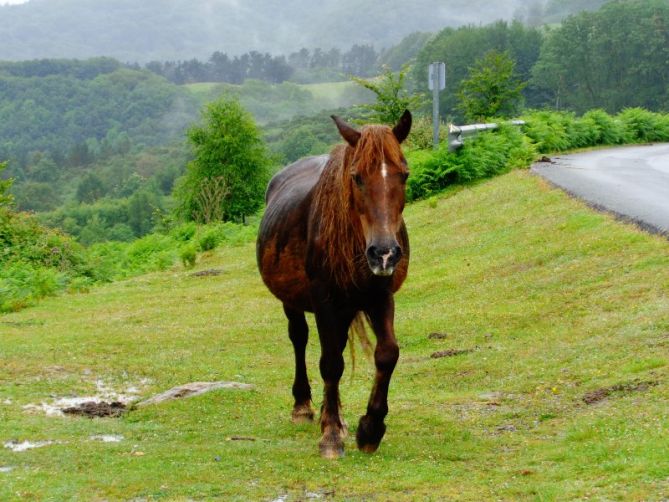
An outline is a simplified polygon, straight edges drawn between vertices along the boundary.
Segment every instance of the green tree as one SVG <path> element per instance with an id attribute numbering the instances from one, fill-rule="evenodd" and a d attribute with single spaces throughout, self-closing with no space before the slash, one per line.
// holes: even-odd
<path id="1" fill-rule="evenodd" d="M 406 89 L 405 80 L 409 67 L 405 66 L 396 74 L 390 67 L 385 66 L 381 75 L 375 79 L 367 80 L 356 77 L 351 77 L 354 82 L 376 94 L 376 103 L 359 105 L 358 109 L 362 112 L 363 117 L 362 121 L 386 124 L 396 124 L 406 109 L 412 110 L 423 106 L 423 96 L 410 94 Z"/>
<path id="2" fill-rule="evenodd" d="M 105 186 L 101 179 L 95 173 L 89 173 L 82 179 L 77 188 L 76 193 L 76 198 L 79 202 L 88 203 L 94 202 L 105 195 Z"/>
<path id="3" fill-rule="evenodd" d="M 42 212 L 52 210 L 61 203 L 59 196 L 51 183 L 35 182 L 25 182 L 14 187 L 17 208 L 23 211 L 29 211 Z"/>
<path id="4" fill-rule="evenodd" d="M 519 81 L 515 74 L 515 65 L 508 53 L 491 50 L 483 58 L 476 61 L 469 71 L 469 77 L 462 82 L 459 93 L 459 107 L 467 121 L 476 121 L 494 117 L 508 117 L 517 112 L 522 101 L 522 90 L 526 84 Z"/>
<path id="5" fill-rule="evenodd" d="M 244 109 L 235 97 L 224 97 L 206 106 L 201 123 L 191 128 L 187 133 L 187 137 L 193 149 L 195 159 L 189 163 L 184 177 L 180 178 L 175 193 L 178 204 L 177 211 L 182 218 L 203 223 L 207 214 L 217 214 L 204 207 L 203 199 L 210 200 L 203 192 L 209 194 L 213 179 L 218 184 L 226 187 L 219 191 L 215 203 L 221 207 L 222 220 L 241 220 L 258 210 L 262 203 L 265 188 L 269 175 L 269 156 L 258 129 L 251 115 Z"/>
<path id="6" fill-rule="evenodd" d="M 404 66 L 410 63 L 415 58 L 418 53 L 432 36 L 432 33 L 420 32 L 414 32 L 405 37 L 396 45 L 382 52 L 379 58 L 380 65 L 387 65 L 391 68 L 396 71 L 400 70 Z"/>
<path id="7" fill-rule="evenodd" d="M 9 193 L 9 189 L 11 188 L 13 181 L 12 179 L 4 179 L 0 178 L 0 208 L 4 207 L 9 206 L 13 203 L 13 196 Z M 0 162 L 0 175 L 6 168 L 8 163 L 4 162 Z"/>
<path id="8" fill-rule="evenodd" d="M 447 78 L 446 89 L 440 93 L 440 107 L 443 115 L 450 115 L 456 122 L 464 119 L 458 112 L 457 107 L 459 102 L 458 93 L 461 82 L 468 77 L 469 68 L 489 51 L 494 50 L 501 52 L 507 51 L 516 64 L 516 71 L 521 81 L 529 80 L 532 68 L 539 56 L 543 34 L 537 29 L 527 27 L 517 21 L 510 23 L 501 21 L 485 26 L 465 26 L 457 29 L 449 28 L 444 29 L 428 42 L 416 57 L 416 61 L 410 73 L 413 86 L 418 91 L 428 94 L 428 65 L 436 61 L 445 61 Z M 538 93 L 533 87 L 527 86 L 523 93 L 528 106 L 542 106 L 545 102 L 544 93 Z"/>
<path id="9" fill-rule="evenodd" d="M 153 214 L 155 210 L 160 208 L 160 203 L 158 197 L 153 193 L 145 189 L 136 192 L 129 198 L 128 213 L 128 224 L 138 238 L 147 234 L 153 229 Z"/>
<path id="10" fill-rule="evenodd" d="M 665 0 L 627 0 L 609 2 L 596 12 L 586 12 L 567 18 L 561 26 L 549 32 L 542 48 L 539 60 L 533 69 L 532 85 L 545 91 L 556 108 L 567 108 L 581 113 L 593 108 L 602 108 L 613 113 L 627 107 L 643 107 L 658 111 L 669 105 L 669 73 L 666 68 L 669 57 L 669 3 Z"/>
<path id="11" fill-rule="evenodd" d="M 318 139 L 312 130 L 308 126 L 304 125 L 296 128 L 291 131 L 285 133 L 285 137 L 281 143 L 280 147 L 280 151 L 289 163 L 307 155 L 321 153 L 327 150 L 328 145 Z"/>

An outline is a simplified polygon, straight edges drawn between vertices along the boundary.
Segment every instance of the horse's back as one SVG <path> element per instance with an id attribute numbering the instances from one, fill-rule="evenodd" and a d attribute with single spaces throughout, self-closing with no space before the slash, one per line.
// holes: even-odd
<path id="1" fill-rule="evenodd" d="M 307 157 L 299 160 L 285 167 L 272 177 L 270 181 L 265 195 L 265 199 L 268 206 L 278 197 L 282 197 L 286 199 L 298 199 L 305 196 L 314 186 L 318 180 L 329 157 L 328 155 L 320 155 L 322 156 Z"/>
<path id="2" fill-rule="evenodd" d="M 329 157 L 328 155 L 301 159 L 278 172 L 271 180 L 266 191 L 266 210 L 261 222 L 257 244 L 257 259 L 262 278 L 272 293 L 286 305 L 299 310 L 311 310 L 306 286 L 307 278 L 305 269 L 307 230 L 307 222 L 313 190 Z"/>

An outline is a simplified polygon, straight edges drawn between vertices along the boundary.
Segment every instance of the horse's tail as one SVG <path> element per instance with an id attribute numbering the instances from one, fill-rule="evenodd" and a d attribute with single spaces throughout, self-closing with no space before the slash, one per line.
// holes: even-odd
<path id="1" fill-rule="evenodd" d="M 350 325 L 348 337 L 352 363 L 352 375 L 355 370 L 355 349 L 356 339 L 360 344 L 364 353 L 368 360 L 372 360 L 373 350 L 373 346 L 367 334 L 366 325 L 370 321 L 363 312 L 358 312 Z"/>

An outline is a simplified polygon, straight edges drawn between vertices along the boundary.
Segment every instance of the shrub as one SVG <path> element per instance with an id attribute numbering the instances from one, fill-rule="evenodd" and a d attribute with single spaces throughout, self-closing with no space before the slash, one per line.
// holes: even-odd
<path id="1" fill-rule="evenodd" d="M 571 142 L 568 136 L 567 129 L 567 123 L 573 115 L 559 112 L 541 111 L 536 111 L 524 116 L 525 123 L 524 132 L 533 142 L 539 152 L 544 153 L 559 151 L 564 151 L 571 148 Z"/>
<path id="2" fill-rule="evenodd" d="M 418 116 L 413 121 L 411 131 L 407 139 L 406 143 L 407 148 L 427 150 L 433 148 L 433 122 L 431 117 L 427 116 Z M 448 126 L 441 122 L 439 132 L 440 143 L 448 140 Z"/>
<path id="3" fill-rule="evenodd" d="M 180 252 L 180 258 L 184 267 L 188 269 L 193 268 L 196 262 L 197 253 L 194 245 L 190 244 L 183 247 Z"/>
<path id="4" fill-rule="evenodd" d="M 617 144 L 624 143 L 626 139 L 625 130 L 624 126 L 620 120 L 614 118 L 604 111 L 600 109 L 590 111 L 583 115 L 584 119 L 588 120 L 596 132 L 596 140 L 595 144 L 613 145 Z"/>
<path id="5" fill-rule="evenodd" d="M 51 295 L 65 288 L 68 279 L 66 275 L 50 268 L 23 263 L 16 263 L 0 269 L 0 312 L 7 312 L 16 311 L 31 305 L 38 299 Z"/>
<path id="6" fill-rule="evenodd" d="M 198 242 L 198 246 L 199 250 L 204 252 L 213 250 L 218 246 L 219 242 L 219 235 L 218 231 L 214 228 L 210 228 L 203 232 L 203 234 L 199 237 Z"/>
<path id="7" fill-rule="evenodd" d="M 184 242 L 191 240 L 194 236 L 197 230 L 197 225 L 193 222 L 187 222 L 174 228 L 170 233 L 177 241 Z"/>
<path id="8" fill-rule="evenodd" d="M 407 156 L 411 171 L 406 192 L 408 200 L 414 200 L 428 196 L 433 193 L 441 190 L 452 184 L 469 182 L 503 173 L 515 167 L 529 167 L 537 152 L 528 140 L 516 126 L 504 126 L 495 132 L 482 133 L 466 140 L 464 146 L 456 152 L 449 152 L 447 143 L 440 144 L 439 149 L 430 151 L 425 150 L 408 152 Z"/>
<path id="9" fill-rule="evenodd" d="M 623 124 L 627 135 L 627 139 L 632 142 L 644 142 L 665 141 L 669 141 L 669 116 L 655 113 L 639 108 L 627 108 L 621 112 L 618 116 Z"/>

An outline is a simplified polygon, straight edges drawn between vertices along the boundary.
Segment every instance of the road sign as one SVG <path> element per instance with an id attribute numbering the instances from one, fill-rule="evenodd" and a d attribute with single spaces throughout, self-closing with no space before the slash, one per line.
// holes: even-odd
<path id="1" fill-rule="evenodd" d="M 435 85 L 436 83 L 439 91 L 445 89 L 446 83 L 446 72 L 445 63 L 441 62 L 436 62 L 429 65 L 429 73 L 428 86 L 429 90 L 434 90 Z"/>
<path id="2" fill-rule="evenodd" d="M 439 114 L 439 91 L 445 89 L 446 81 L 445 63 L 441 62 L 435 62 L 429 65 L 429 75 L 428 86 L 433 95 L 433 145 L 436 150 L 438 148 L 439 140 L 439 127 L 440 123 Z"/>

